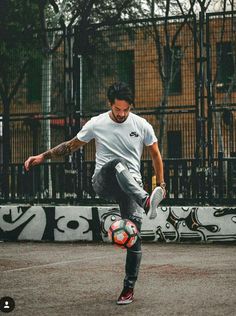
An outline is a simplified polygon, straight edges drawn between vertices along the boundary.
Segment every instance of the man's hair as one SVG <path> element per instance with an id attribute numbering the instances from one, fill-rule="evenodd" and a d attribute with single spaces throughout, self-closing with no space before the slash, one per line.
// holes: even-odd
<path id="1" fill-rule="evenodd" d="M 124 100 L 128 102 L 129 104 L 134 106 L 134 97 L 133 93 L 129 87 L 125 82 L 115 82 L 115 83 L 111 85 L 108 89 L 107 94 L 108 99 L 111 104 L 114 104 L 115 100 L 115 99 Z"/>

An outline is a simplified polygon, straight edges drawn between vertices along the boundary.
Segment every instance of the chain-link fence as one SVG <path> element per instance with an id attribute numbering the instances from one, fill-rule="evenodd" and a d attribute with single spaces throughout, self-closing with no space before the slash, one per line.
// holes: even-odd
<path id="1" fill-rule="evenodd" d="M 26 173 L 23 168 L 23 162 L 29 155 L 36 154 L 60 143 L 66 139 L 73 137 L 89 118 L 109 109 L 106 97 L 107 87 L 115 81 L 121 80 L 127 82 L 135 93 L 135 107 L 133 111 L 145 118 L 152 124 L 157 135 L 165 167 L 165 178 L 168 189 L 166 203 L 201 203 L 234 202 L 236 198 L 235 175 L 236 166 L 235 111 L 236 88 L 235 45 L 235 11 L 225 14 L 208 14 L 204 17 L 205 25 L 197 16 L 189 16 L 142 20 L 107 26 L 91 26 L 86 45 L 82 52 L 78 47 L 78 28 L 62 31 L 64 41 L 53 54 L 34 59 L 11 106 L 10 122 L 11 155 L 8 175 L 9 179 L 9 195 L 4 194 L 4 183 L 0 180 L 2 191 L 0 198 L 5 201 L 27 201 L 38 202 L 47 201 L 76 203 L 81 200 L 85 203 L 98 202 L 98 198 L 92 190 L 91 179 L 95 163 L 95 145 L 92 141 L 81 150 L 64 160 L 50 161 Z M 155 179 L 151 161 L 148 152 L 144 150 L 141 169 L 145 188 L 150 192 L 155 185 Z M 0 174 L 4 173 L 4 166 L 0 163 Z M 0 160 L 5 153 L 1 150 Z M 57 37 L 62 32 L 57 30 Z"/>

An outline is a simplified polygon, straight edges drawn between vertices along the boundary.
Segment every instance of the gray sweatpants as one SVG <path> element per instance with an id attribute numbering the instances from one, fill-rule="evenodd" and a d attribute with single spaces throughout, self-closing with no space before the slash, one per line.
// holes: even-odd
<path id="1" fill-rule="evenodd" d="M 142 182 L 138 183 L 131 174 L 128 168 L 125 160 L 121 158 L 117 158 L 106 163 L 97 174 L 93 177 L 93 188 L 98 195 L 103 198 L 110 201 L 114 201 L 119 204 L 122 219 L 123 218 L 129 219 L 135 223 L 140 232 L 141 230 L 142 218 L 143 210 L 143 206 L 149 194 L 142 188 Z M 124 286 L 127 287 L 133 288 L 137 279 L 142 256 L 141 247 L 141 240 L 139 237 L 134 246 L 128 249 L 126 258 Z"/>

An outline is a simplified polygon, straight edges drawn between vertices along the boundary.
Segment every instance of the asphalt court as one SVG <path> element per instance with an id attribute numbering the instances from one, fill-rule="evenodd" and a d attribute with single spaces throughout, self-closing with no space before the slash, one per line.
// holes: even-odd
<path id="1" fill-rule="evenodd" d="M 0 298 L 9 297 L 14 299 L 15 307 L 8 315 L 50 315 L 54 316 L 67 315 L 130 315 L 215 315 L 236 315 L 236 259 L 235 244 L 190 244 L 158 243 L 143 243 L 143 256 L 139 278 L 136 285 L 134 302 L 126 306 L 117 306 L 115 302 L 122 288 L 124 272 L 125 251 L 117 249 L 110 244 L 77 242 L 72 243 L 32 242 L 0 242 Z"/>

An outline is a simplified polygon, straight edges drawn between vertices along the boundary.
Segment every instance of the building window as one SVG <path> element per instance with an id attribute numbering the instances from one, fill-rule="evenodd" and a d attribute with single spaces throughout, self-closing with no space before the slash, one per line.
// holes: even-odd
<path id="1" fill-rule="evenodd" d="M 118 80 L 126 82 L 129 85 L 133 92 L 135 92 L 135 83 L 134 85 L 135 80 L 135 76 L 134 59 L 134 51 L 132 50 L 126 50 L 124 51 L 118 51 L 117 54 L 118 61 L 117 59 L 118 65 L 117 64 L 118 76 Z"/>
<path id="2" fill-rule="evenodd" d="M 41 101 L 41 97 L 42 77 L 42 63 L 41 59 L 35 59 L 31 61 L 29 67 L 27 74 L 27 98 L 28 102 L 37 102 Z"/>
<path id="3" fill-rule="evenodd" d="M 229 90 L 234 91 L 236 91 L 236 81 L 235 70 L 236 72 L 233 53 L 235 51 L 234 46 L 232 42 L 222 42 L 216 44 L 216 48 L 217 68 L 216 66 L 217 72 L 217 82 L 216 86 L 218 92 L 225 92 Z"/>
<path id="4" fill-rule="evenodd" d="M 168 131 L 167 134 L 168 155 L 168 158 L 181 158 L 182 156 L 182 144 L 181 135 L 181 131 Z"/>
<path id="5" fill-rule="evenodd" d="M 165 46 L 164 49 L 164 60 L 165 76 L 166 82 L 169 86 L 169 94 L 180 94 L 182 90 L 181 69 L 181 48 L 180 46 L 176 46 L 172 48 Z"/>

